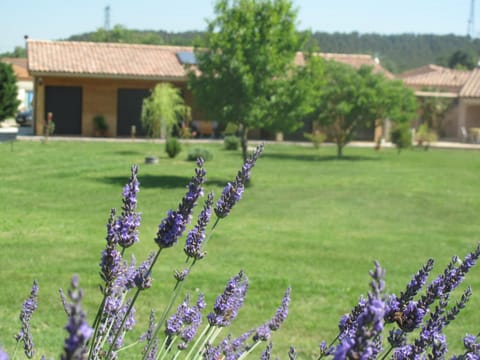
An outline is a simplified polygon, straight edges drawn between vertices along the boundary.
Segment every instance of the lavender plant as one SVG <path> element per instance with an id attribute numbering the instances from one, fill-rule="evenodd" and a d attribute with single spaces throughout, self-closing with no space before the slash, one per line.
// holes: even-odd
<path id="1" fill-rule="evenodd" d="M 186 294 L 177 305 L 177 300 L 196 263 L 206 257 L 206 245 L 221 220 L 229 215 L 242 196 L 253 169 L 263 150 L 261 144 L 245 162 L 234 180 L 226 185 L 216 204 L 213 192 L 207 195 L 195 225 L 186 233 L 183 251 L 187 258 L 181 269 L 174 270 L 175 283 L 168 302 L 161 309 L 151 310 L 148 327 L 138 339 L 130 339 L 129 334 L 136 324 L 135 305 L 143 292 L 154 288 L 152 270 L 164 251 L 174 247 L 180 240 L 190 224 L 195 207 L 203 195 L 206 176 L 203 159 L 198 159 L 195 174 L 188 184 L 186 193 L 177 208 L 169 210 L 165 218 L 160 221 L 154 240 L 155 250 L 137 266 L 135 256 L 126 254 L 139 240 L 140 215 L 137 211 L 137 194 L 140 190 L 137 166 L 132 166 L 130 178 L 123 190 L 121 214 L 111 209 L 106 226 L 105 247 L 101 254 L 100 273 L 102 298 L 95 316 L 90 326 L 81 304 L 83 297 L 78 278 L 73 276 L 68 296 L 60 292 L 67 318 L 66 335 L 61 360 L 119 359 L 128 348 L 137 348 L 138 358 L 152 360 L 176 359 L 239 360 L 256 355 L 263 359 L 271 359 L 273 350 L 272 333 L 278 330 L 287 318 L 292 289 L 287 288 L 277 310 L 270 319 L 236 337 L 227 332 L 245 301 L 249 285 L 248 278 L 242 270 L 228 280 L 223 291 L 208 308 L 203 294 L 199 294 L 194 302 L 191 294 Z M 317 359 L 327 358 L 360 360 L 375 359 L 411 360 L 428 359 L 446 359 L 448 353 L 447 340 L 443 331 L 466 306 L 473 292 L 468 287 L 456 302 L 452 303 L 453 294 L 480 256 L 480 244 L 462 260 L 455 256 L 441 274 L 428 283 L 435 262 L 431 259 L 415 274 L 400 294 L 387 294 L 385 288 L 385 271 L 377 261 L 371 273 L 370 291 L 340 320 L 338 334 L 329 345 L 324 341 L 320 344 Z M 38 284 L 34 282 L 30 295 L 24 302 L 20 316 L 21 329 L 16 336 L 17 344 L 23 343 L 25 357 L 32 358 L 35 352 L 30 330 L 30 319 L 37 306 Z M 465 353 L 450 356 L 451 360 L 480 359 L 480 343 L 478 336 L 467 334 L 464 338 Z M 291 360 L 298 358 L 296 349 L 292 345 L 286 357 Z M 0 348 L 0 360 L 9 359 L 8 354 Z M 217 216 L 211 226 L 212 215 Z"/>

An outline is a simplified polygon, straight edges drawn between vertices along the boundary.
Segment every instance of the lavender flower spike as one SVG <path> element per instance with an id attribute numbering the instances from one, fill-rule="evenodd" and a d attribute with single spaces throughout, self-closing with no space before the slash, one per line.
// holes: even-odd
<path id="1" fill-rule="evenodd" d="M 160 248 L 169 248 L 176 244 L 177 240 L 182 234 L 190 220 L 192 211 L 199 197 L 203 195 L 203 190 L 202 185 L 204 184 L 206 172 L 203 168 L 203 159 L 199 158 L 197 161 L 196 176 L 192 178 L 188 186 L 188 190 L 179 206 L 178 210 L 170 210 L 168 213 L 166 218 L 161 221 L 157 234 L 154 240 Z"/>
<path id="2" fill-rule="evenodd" d="M 117 220 L 116 227 L 118 238 L 118 242 L 121 247 L 127 248 L 133 245 L 134 243 L 139 241 L 138 236 L 138 228 L 140 225 L 141 215 L 136 212 L 137 202 L 136 196 L 139 191 L 139 183 L 137 179 L 138 167 L 134 164 L 131 169 L 131 176 L 128 183 L 125 186 L 123 190 L 123 200 L 122 213 Z"/>
<path id="3" fill-rule="evenodd" d="M 69 304 L 68 303 L 70 316 L 67 326 L 65 328 L 68 333 L 68 337 L 65 339 L 64 348 L 65 353 L 61 355 L 61 360 L 74 359 L 82 360 L 87 359 L 88 351 L 86 344 L 87 340 L 93 335 L 93 329 L 89 327 L 86 321 L 86 316 L 81 306 L 81 302 L 83 294 L 81 289 L 79 289 L 78 277 L 74 276 L 71 283 L 71 288 L 69 291 L 69 296 L 73 303 Z"/>
<path id="4" fill-rule="evenodd" d="M 267 341 L 270 337 L 271 331 L 275 331 L 279 329 L 280 325 L 284 322 L 288 315 L 288 307 L 290 302 L 290 298 L 291 288 L 287 288 L 283 297 L 282 302 L 273 318 L 268 321 L 259 327 L 257 329 L 253 339 L 255 342 L 260 341 Z"/>
<path id="5" fill-rule="evenodd" d="M 216 205 L 215 212 L 218 218 L 223 218 L 227 216 L 235 204 L 241 199 L 246 182 L 250 179 L 250 173 L 256 162 L 263 150 L 263 144 L 260 144 L 249 158 L 245 162 L 239 171 L 234 181 L 226 185 L 219 200 Z"/>
<path id="6" fill-rule="evenodd" d="M 196 260 L 202 259 L 206 253 L 202 251 L 202 245 L 205 238 L 205 232 L 211 216 L 211 211 L 213 204 L 213 193 L 209 193 L 205 202 L 204 208 L 200 214 L 197 223 L 193 229 L 189 233 L 187 237 L 184 249 L 185 254 L 189 257 L 192 257 Z"/>
<path id="7" fill-rule="evenodd" d="M 375 270 L 369 273 L 372 277 L 371 288 L 371 292 L 369 292 L 367 300 L 362 304 L 360 312 L 349 327 L 349 331 L 341 334 L 340 342 L 335 351 L 334 360 L 357 359 L 375 359 L 381 350 L 381 342 L 379 341 L 383 327 L 383 319 L 385 312 L 385 304 L 383 300 L 384 283 L 383 281 L 384 271 L 376 261 L 375 263 Z"/>
<path id="8" fill-rule="evenodd" d="M 206 316 L 210 325 L 220 327 L 228 327 L 238 314 L 239 310 L 243 304 L 248 287 L 248 280 L 243 271 L 240 271 L 239 274 L 229 280 L 223 293 L 217 297 L 213 311 Z"/>
<path id="9" fill-rule="evenodd" d="M 37 281 L 35 280 L 32 286 L 30 296 L 24 301 L 20 315 L 20 318 L 22 326 L 20 331 L 14 338 L 18 341 L 23 341 L 25 354 L 28 358 L 32 358 L 34 354 L 34 346 L 30 330 L 30 321 L 32 316 L 34 312 L 37 308 L 38 300 L 38 291 L 39 289 Z"/>

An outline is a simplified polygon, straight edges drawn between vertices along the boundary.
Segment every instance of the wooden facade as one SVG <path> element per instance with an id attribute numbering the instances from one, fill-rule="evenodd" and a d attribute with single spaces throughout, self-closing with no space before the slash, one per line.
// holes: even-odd
<path id="1" fill-rule="evenodd" d="M 118 101 L 118 94 L 120 89 L 141 89 L 150 92 L 157 84 L 163 82 L 158 80 L 147 80 L 104 78 L 74 77 L 40 76 L 36 76 L 34 81 L 35 87 L 34 110 L 35 114 L 34 133 L 38 135 L 42 134 L 47 115 L 52 110 L 48 108 L 46 100 L 46 90 L 50 87 L 81 88 L 81 130 L 79 134 L 72 134 L 70 135 L 93 136 L 97 136 L 93 122 L 93 118 L 98 115 L 104 115 L 109 129 L 105 135 L 111 137 L 115 137 L 119 135 L 117 130 L 119 117 L 118 110 L 119 106 Z M 186 82 L 168 82 L 180 89 L 185 99 L 186 104 L 192 107 L 192 115 L 195 119 L 196 112 L 193 108 L 191 91 L 187 90 Z M 71 119 L 59 119 L 53 112 L 53 121 L 68 121 Z"/>

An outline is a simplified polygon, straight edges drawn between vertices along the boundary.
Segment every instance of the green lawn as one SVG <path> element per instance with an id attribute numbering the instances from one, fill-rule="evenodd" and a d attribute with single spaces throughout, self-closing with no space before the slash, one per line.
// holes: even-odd
<path id="1" fill-rule="evenodd" d="M 203 291 L 206 295 L 209 309 L 229 278 L 243 268 L 251 281 L 245 304 L 232 330 L 233 336 L 260 324 L 274 313 L 287 286 L 292 286 L 292 301 L 289 318 L 273 339 L 275 354 L 284 358 L 290 344 L 296 345 L 301 358 L 309 359 L 321 340 L 331 340 L 336 334 L 338 321 L 368 289 L 368 272 L 376 258 L 387 270 L 386 285 L 391 292 L 401 292 L 412 275 L 430 256 L 436 259 L 435 273 L 440 272 L 454 254 L 461 256 L 474 249 L 480 237 L 480 152 L 454 150 L 405 151 L 398 155 L 395 150 L 346 148 L 344 160 L 335 159 L 335 147 L 315 148 L 279 145 L 267 145 L 264 154 L 253 171 L 252 184 L 230 216 L 222 221 L 207 246 L 208 254 L 194 269 L 184 288 L 188 292 Z M 152 143 L 68 142 L 15 142 L 12 152 L 9 144 L 0 143 L 0 219 L 1 262 L 0 281 L 0 345 L 10 352 L 14 349 L 13 335 L 19 330 L 18 314 L 34 278 L 40 283 L 39 307 L 32 320 L 34 340 L 40 355 L 58 357 L 63 345 L 65 317 L 58 295 L 58 288 L 68 289 L 71 274 L 78 274 L 85 293 L 85 306 L 91 320 L 99 300 L 99 262 L 105 236 L 105 226 L 111 206 L 120 209 L 122 187 L 128 179 L 131 164 L 139 164 L 139 209 L 142 213 L 141 242 L 132 249 L 139 262 L 157 247 L 153 241 L 158 224 L 169 209 L 177 206 L 193 173 L 194 163 L 185 161 L 188 148 L 197 145 L 184 145 L 184 151 L 175 159 L 166 158 L 162 145 Z M 182 243 L 162 253 L 154 273 L 154 287 L 140 297 L 137 309 L 138 333 L 143 332 L 151 308 L 162 309 L 173 284 L 172 270 L 181 268 L 184 257 Z M 465 281 L 473 287 L 473 297 L 467 308 L 447 330 L 450 348 L 459 352 L 465 332 L 477 334 L 480 330 L 480 269 L 474 268 Z M 208 144 L 215 158 L 206 164 L 208 181 L 206 191 L 213 190 L 218 197 L 224 184 L 234 178 L 241 163 L 240 153 L 223 151 L 221 144 Z M 158 165 L 143 165 L 144 156 L 154 154 L 162 156 Z"/>

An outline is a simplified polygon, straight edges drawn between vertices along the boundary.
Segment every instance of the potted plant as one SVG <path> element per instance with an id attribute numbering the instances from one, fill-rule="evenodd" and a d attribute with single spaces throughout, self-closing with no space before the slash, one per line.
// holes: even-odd
<path id="1" fill-rule="evenodd" d="M 94 127 L 96 136 L 106 136 L 107 134 L 108 129 L 108 125 L 104 116 L 102 115 L 96 115 L 93 119 Z"/>

